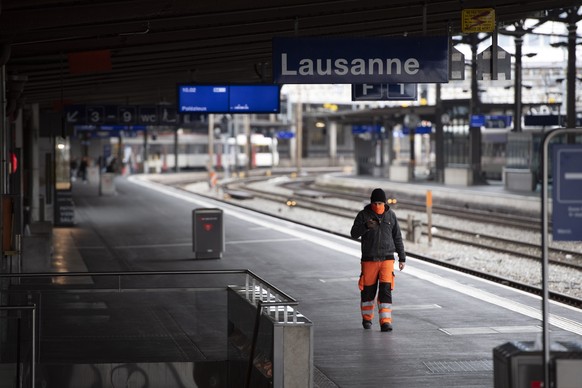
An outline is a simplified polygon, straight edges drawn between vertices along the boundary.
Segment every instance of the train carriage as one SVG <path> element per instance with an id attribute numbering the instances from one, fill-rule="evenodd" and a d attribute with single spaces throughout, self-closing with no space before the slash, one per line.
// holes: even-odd
<path id="1" fill-rule="evenodd" d="M 174 133 L 160 133 L 153 135 L 148 135 L 147 143 L 143 136 L 129 137 L 121 139 L 124 150 L 124 162 L 132 164 L 135 169 L 139 170 L 139 165 L 143 163 L 144 155 L 147 155 L 147 165 L 155 171 L 160 172 L 174 168 L 176 155 L 175 148 L 177 140 L 178 167 L 182 170 L 195 170 L 208 168 L 210 155 L 208 135 L 201 133 L 181 133 L 176 136 Z M 225 137 L 218 139 L 213 139 L 213 167 L 217 169 L 243 169 L 248 167 L 249 155 L 251 159 L 250 167 L 276 167 L 279 163 L 279 156 L 277 148 L 277 139 L 258 134 L 252 134 L 250 138 L 250 149 L 247 148 L 247 137 L 241 134 L 236 137 Z M 113 146 L 118 146 L 119 140 L 112 137 Z M 147 149 L 147 153 L 143 151 Z"/>

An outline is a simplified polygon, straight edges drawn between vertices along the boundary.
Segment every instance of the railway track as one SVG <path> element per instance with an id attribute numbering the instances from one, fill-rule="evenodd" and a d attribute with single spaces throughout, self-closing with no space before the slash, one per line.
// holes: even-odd
<path id="1" fill-rule="evenodd" d="M 325 191 L 313 190 L 308 186 L 296 184 L 292 186 L 292 191 L 289 185 L 280 185 L 285 190 L 266 190 L 253 187 L 253 183 L 258 183 L 266 179 L 273 179 L 273 177 L 253 177 L 246 180 L 237 180 L 222 185 L 225 194 L 234 193 L 241 199 L 246 198 L 272 202 L 283 206 L 294 207 L 310 211 L 316 211 L 338 217 L 344 218 L 351 221 L 356 213 L 367 200 L 367 195 L 348 194 L 344 193 L 337 194 L 332 191 Z M 467 245 L 539 262 L 541 255 L 539 246 L 496 236 L 472 233 L 464 230 L 443 225 L 433 225 L 438 231 L 433 237 L 463 245 Z M 458 266 L 442 260 L 419 254 L 408 252 L 410 256 L 474 275 L 540 295 L 542 291 L 534 286 L 474 269 Z M 574 271 L 580 271 L 582 279 L 582 255 L 578 252 L 571 252 L 560 249 L 550 248 L 550 263 L 570 268 Z M 552 292 L 551 299 L 582 308 L 582 300 L 568 295 Z M 228 200 L 229 203 L 261 212 L 261 210 L 245 204 L 245 200 Z M 331 202 L 339 199 L 353 201 L 354 206 L 342 206 L 334 204 L 330 206 Z M 402 228 L 406 231 L 407 220 L 403 218 L 398 218 Z M 186 181 L 177 182 L 173 185 L 184 189 Z M 464 218 L 458 208 L 454 216 Z M 399 201 L 399 214 L 403 213 L 404 208 Z M 330 231 L 334 234 L 349 238 L 346 234 Z M 297 223 L 302 223 L 295 220 L 290 220 Z M 572 285 L 577 288 L 582 285 Z"/>
<path id="2" fill-rule="evenodd" d="M 510 255 L 515 255 L 537 261 L 541 260 L 542 253 L 539 245 L 530 243 L 523 241 L 516 241 L 511 239 L 463 230 L 441 226 L 436 227 L 440 232 L 432 237 L 443 239 L 457 243 L 462 243 Z M 555 248 L 549 248 L 550 257 L 549 262 L 552 264 L 560 265 L 581 271 L 582 274 L 582 255 L 578 252 Z"/>
<path id="3" fill-rule="evenodd" d="M 523 241 L 518 241 L 498 236 L 494 236 L 458 228 L 454 228 L 443 224 L 432 224 L 439 231 L 431 237 L 441 239 L 460 244 L 470 245 L 484 249 L 533 260 L 540 261 L 542 256 L 540 246 Z M 247 192 L 251 196 L 279 203 L 286 203 L 291 201 L 293 206 L 341 217 L 345 217 L 351 220 L 357 212 L 361 210 L 361 206 L 346 207 L 335 205 L 331 207 L 322 205 L 333 196 L 329 193 L 316 198 L 298 195 L 291 196 L 268 192 L 250 187 L 244 184 L 236 183 L 232 188 L 238 192 Z M 549 248 L 549 263 L 564 266 L 582 271 L 582 253 L 558 248 Z M 398 217 L 401 228 L 410 233 L 407 229 L 408 219 L 403 217 Z M 464 214 L 457 209 L 454 217 L 464 218 Z M 427 234 L 428 225 L 421 223 L 423 234 Z M 309 194 L 306 189 L 295 191 L 298 193 L 305 192 Z M 318 193 L 312 190 L 311 194 L 315 196 Z M 401 214 L 400 210 L 397 214 Z"/>
<path id="4" fill-rule="evenodd" d="M 476 209 L 470 209 L 463 207 L 439 204 L 434 204 L 432 213 L 462 218 L 468 220 L 482 221 L 484 217 L 490 218 L 489 222 L 502 226 L 515 227 L 525 230 L 540 231 L 540 219 L 516 214 L 507 214 L 495 213 L 495 217 L 491 217 L 493 212 Z M 331 196 L 348 200 L 361 201 L 367 201 L 369 194 L 368 192 L 351 190 L 349 191 L 336 188 L 313 186 L 314 178 L 307 178 L 291 182 L 285 186 L 294 191 L 309 190 L 321 192 L 323 196 Z M 426 204 L 424 199 L 420 200 L 416 200 L 411 198 L 396 198 L 398 209 L 422 212 L 426 212 Z"/>

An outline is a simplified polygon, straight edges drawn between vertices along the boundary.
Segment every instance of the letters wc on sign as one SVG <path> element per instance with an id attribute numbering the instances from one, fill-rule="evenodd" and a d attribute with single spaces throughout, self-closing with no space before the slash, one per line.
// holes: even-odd
<path id="1" fill-rule="evenodd" d="M 295 38 L 281 37 L 273 39 L 273 78 L 276 83 L 302 83 L 306 84 L 333 83 L 353 84 L 374 83 L 448 83 L 448 37 L 432 36 L 429 37 L 378 37 L 370 38 L 348 37 L 331 37 Z"/>

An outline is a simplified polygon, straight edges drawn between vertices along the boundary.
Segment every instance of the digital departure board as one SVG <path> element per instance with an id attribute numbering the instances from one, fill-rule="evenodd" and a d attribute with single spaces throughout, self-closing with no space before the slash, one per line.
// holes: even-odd
<path id="1" fill-rule="evenodd" d="M 228 112 L 229 104 L 229 87 L 226 85 L 179 85 L 178 94 L 178 111 L 181 113 L 195 112 L 206 113 L 221 113 Z"/>
<path id="2" fill-rule="evenodd" d="M 178 112 L 183 113 L 195 112 L 202 113 L 276 113 L 280 112 L 280 85 L 265 85 L 261 84 L 253 85 L 189 85 L 183 84 L 178 86 Z"/>
<path id="3" fill-rule="evenodd" d="M 229 108 L 230 113 L 278 113 L 280 110 L 280 91 L 278 85 L 230 85 Z"/>

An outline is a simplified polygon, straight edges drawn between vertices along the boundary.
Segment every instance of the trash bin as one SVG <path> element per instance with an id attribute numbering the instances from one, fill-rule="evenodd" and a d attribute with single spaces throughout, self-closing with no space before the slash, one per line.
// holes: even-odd
<path id="1" fill-rule="evenodd" d="M 100 185 L 99 187 L 100 191 L 100 195 L 115 195 L 116 191 L 115 183 L 114 182 L 115 174 L 113 173 L 102 173 L 100 177 Z"/>
<path id="2" fill-rule="evenodd" d="M 541 387 L 543 383 L 543 351 L 532 341 L 518 341 L 505 343 L 493 349 L 494 367 L 494 388 L 522 388 Z M 579 360 L 582 364 L 582 345 L 574 342 L 563 342 L 559 341 L 551 344 L 550 349 L 550 368 L 553 382 L 559 381 L 561 385 L 555 385 L 556 388 L 566 388 L 572 387 L 569 383 L 573 360 Z"/>
<path id="3" fill-rule="evenodd" d="M 196 259 L 221 258 L 223 254 L 225 245 L 223 218 L 223 210 L 216 208 L 199 208 L 192 211 L 193 247 L 194 254 Z"/>

